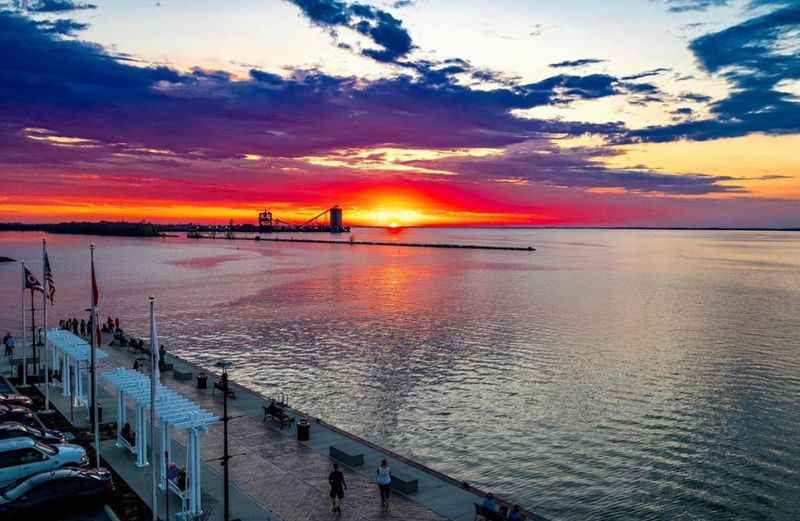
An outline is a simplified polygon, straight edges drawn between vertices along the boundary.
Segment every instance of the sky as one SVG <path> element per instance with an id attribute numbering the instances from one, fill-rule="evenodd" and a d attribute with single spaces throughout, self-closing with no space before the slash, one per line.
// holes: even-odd
<path id="1" fill-rule="evenodd" d="M 410 0 L 351 1 L 339 0 L 0 0 L 0 221 L 145 220 L 152 222 L 256 222 L 258 210 L 268 208 L 283 221 L 301 221 L 335 204 L 343 207 L 346 224 L 384 226 L 492 225 L 527 226 L 800 227 L 800 0 L 640 0 L 636 1 Z"/>

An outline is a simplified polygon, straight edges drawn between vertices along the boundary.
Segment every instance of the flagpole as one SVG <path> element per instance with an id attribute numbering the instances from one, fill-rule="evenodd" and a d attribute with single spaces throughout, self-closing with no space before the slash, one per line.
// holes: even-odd
<path id="1" fill-rule="evenodd" d="M 97 396 L 96 362 L 97 332 L 97 305 L 96 284 L 94 270 L 94 252 L 95 246 L 92 242 L 90 249 L 92 280 L 91 331 L 91 354 L 90 358 L 91 364 L 91 391 L 92 413 L 92 421 L 94 437 L 96 468 L 100 469 L 100 444 L 98 415 Z"/>
<path id="2" fill-rule="evenodd" d="M 43 254 L 43 278 L 44 282 L 43 301 L 43 314 L 44 336 L 44 347 L 43 347 L 45 363 L 45 411 L 49 411 L 50 407 L 49 394 L 50 381 L 49 376 L 50 371 L 48 354 L 49 352 L 47 338 L 47 313 L 49 289 L 49 278 L 46 272 L 47 257 L 46 238 L 42 238 Z"/>
<path id="3" fill-rule="evenodd" d="M 21 273 L 22 277 L 21 298 L 21 310 L 22 332 L 22 341 L 20 347 L 20 351 L 22 354 L 23 366 L 22 373 L 22 385 L 27 386 L 25 355 L 26 332 L 25 319 L 25 311 L 24 306 L 25 300 L 24 298 L 27 280 L 25 274 L 25 264 L 24 260 L 21 260 Z"/>
<path id="4" fill-rule="evenodd" d="M 153 296 L 149 297 L 150 315 L 151 369 L 150 424 L 151 468 L 152 488 L 151 492 L 152 508 L 152 521 L 158 521 L 157 493 L 157 467 L 161 467 L 156 462 L 156 438 L 155 434 L 156 418 L 158 366 L 157 359 L 158 355 L 157 346 L 158 342 L 155 321 L 154 308 L 155 300 Z"/>

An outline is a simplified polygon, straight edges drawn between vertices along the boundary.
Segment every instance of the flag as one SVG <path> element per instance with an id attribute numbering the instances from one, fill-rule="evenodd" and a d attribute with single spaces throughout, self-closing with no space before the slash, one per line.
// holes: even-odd
<path id="1" fill-rule="evenodd" d="M 47 283 L 48 287 L 48 297 L 50 301 L 51 305 L 54 305 L 54 300 L 55 288 L 53 275 L 45 244 L 44 249 L 44 278 Z"/>
<path id="2" fill-rule="evenodd" d="M 25 289 L 29 289 L 35 291 L 44 292 L 44 289 L 40 281 L 25 267 L 24 273 L 25 271 Z"/>
<path id="3" fill-rule="evenodd" d="M 94 257 L 92 253 L 91 262 L 91 274 L 92 296 L 92 305 L 94 312 L 92 316 L 92 322 L 99 322 L 97 319 L 99 315 L 98 309 L 99 301 L 99 289 L 96 278 L 94 264 Z M 99 323 L 94 324 L 98 347 L 101 343 L 102 336 Z"/>

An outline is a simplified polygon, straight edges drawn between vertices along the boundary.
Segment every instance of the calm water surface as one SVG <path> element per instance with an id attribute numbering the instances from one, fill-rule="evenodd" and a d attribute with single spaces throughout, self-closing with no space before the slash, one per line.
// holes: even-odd
<path id="1" fill-rule="evenodd" d="M 517 230 L 405 230 L 397 234 L 358 229 L 355 238 L 535 245 L 537 253 L 444 250 L 167 239 L 156 240 L 51 236 L 49 242 L 58 288 L 54 317 L 74 316 L 89 303 L 88 243 L 94 240 L 102 294 L 101 315 L 119 316 L 127 330 L 146 334 L 147 295 L 157 295 L 162 339 L 175 352 L 206 366 L 223 357 L 235 360 L 234 379 L 266 393 L 284 390 L 298 407 L 449 474 L 502 494 L 556 520 L 619 519 L 797 520 L 800 505 L 800 233 Z M 0 265 L 0 330 L 18 328 L 18 265 Z M 0 255 L 27 259 L 40 274 L 39 234 L 0 233 Z"/>

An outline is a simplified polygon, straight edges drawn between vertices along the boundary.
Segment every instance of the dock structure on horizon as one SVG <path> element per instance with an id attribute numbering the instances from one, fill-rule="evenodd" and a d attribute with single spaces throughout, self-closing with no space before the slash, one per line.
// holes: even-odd
<path id="1" fill-rule="evenodd" d="M 427 521 L 474 521 L 477 504 L 481 503 L 486 493 L 473 486 L 448 476 L 290 407 L 285 397 L 277 397 L 293 421 L 287 426 L 271 420 L 266 413 L 272 399 L 231 381 L 230 388 L 236 398 L 228 401 L 229 412 L 237 419 L 229 435 L 232 453 L 238 455 L 231 460 L 231 516 L 247 521 L 327 521 L 331 518 L 327 478 L 334 460 L 344 469 L 349 486 L 343 509 L 343 518 L 354 521 L 402 520 Z M 221 416 L 223 404 L 220 393 L 215 393 L 218 374 L 167 353 L 160 383 L 216 416 Z M 198 462 L 201 474 L 203 511 L 209 521 L 222 521 L 223 480 L 217 463 L 222 451 L 222 429 L 219 422 L 208 425 Z M 101 444 L 101 457 L 132 488 L 145 504 L 150 505 L 151 475 L 149 468 L 139 466 L 129 448 L 120 445 L 117 439 L 108 439 Z M 382 459 L 389 460 L 395 482 L 391 511 L 383 511 L 378 501 L 373 474 Z M 117 367 L 129 367 L 146 353 L 127 347 L 103 347 L 108 356 L 97 369 L 102 372 Z M 99 387 L 99 399 L 103 406 L 103 425 L 116 425 L 118 421 L 118 390 L 104 382 Z M 78 428 L 88 426 L 87 415 L 72 412 L 68 398 L 51 391 L 52 404 Z M 178 432 L 172 439 L 174 457 L 179 461 L 187 456 L 185 433 Z M 181 509 L 181 498 L 164 492 L 170 499 L 170 510 L 174 513 Z M 298 425 L 302 419 L 308 421 L 309 437 L 299 436 Z M 11 361 L 0 359 L 0 371 L 6 375 L 12 373 Z M 547 521 L 533 512 L 525 512 L 527 521 Z M 196 376 L 206 375 L 208 386 L 199 385 Z M 134 417 L 136 410 L 128 409 L 125 416 Z M 161 515 L 166 513 L 160 503 Z"/>
<path id="2" fill-rule="evenodd" d="M 250 240 L 260 242 L 308 243 L 319 244 L 347 245 L 352 246 L 390 246 L 416 248 L 455 249 L 484 250 L 530 252 L 537 251 L 533 246 L 514 246 L 448 243 L 425 243 L 357 240 L 335 240 L 304 238 L 295 238 L 265 237 L 258 235 L 252 237 L 235 237 L 237 236 L 225 237 L 229 240 Z M 212 235 L 190 234 L 186 238 L 199 239 L 216 239 L 217 237 Z"/>

